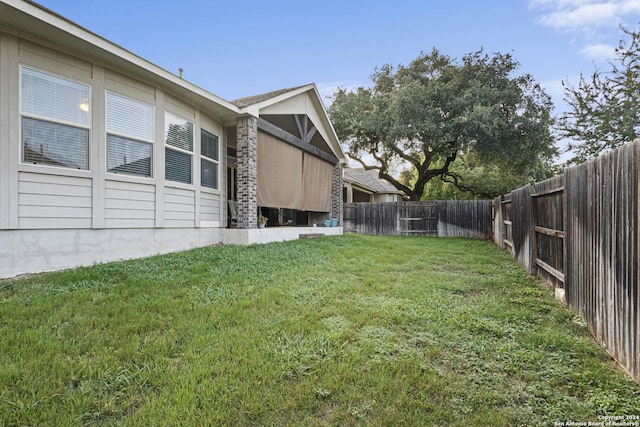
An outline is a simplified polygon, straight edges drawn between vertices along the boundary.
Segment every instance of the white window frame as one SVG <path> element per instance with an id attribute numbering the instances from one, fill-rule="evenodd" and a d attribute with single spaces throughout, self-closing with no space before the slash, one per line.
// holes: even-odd
<path id="1" fill-rule="evenodd" d="M 105 90 L 105 123 L 106 135 L 105 144 L 107 144 L 106 151 L 106 172 L 117 176 L 122 176 L 142 178 L 154 178 L 154 154 L 155 132 L 155 106 L 153 105 L 111 90 Z M 135 143 L 148 144 L 150 149 L 150 166 L 149 175 L 138 174 L 129 172 L 113 172 L 109 171 L 109 148 L 108 143 L 110 135 L 116 137 L 123 138 L 128 141 Z M 109 127 L 109 105 L 110 95 L 114 96 L 125 102 L 130 102 L 134 105 L 137 104 L 142 107 L 148 107 L 150 110 L 150 131 L 147 137 L 137 133 L 113 129 Z"/>
<path id="2" fill-rule="evenodd" d="M 184 118 L 178 115 L 165 110 L 164 136 L 165 154 L 165 180 L 172 183 L 176 183 L 184 185 L 194 185 L 194 159 L 196 140 L 196 127 L 193 121 Z M 190 177 L 189 182 L 179 181 L 171 179 L 167 176 L 167 169 L 166 165 L 168 161 L 167 156 L 167 151 L 171 151 L 188 155 L 190 160 Z M 189 124 L 191 125 L 191 151 L 171 144 L 167 143 L 169 128 L 171 122 L 180 122 L 180 125 Z"/>
<path id="3" fill-rule="evenodd" d="M 203 169 L 201 165 L 200 178 L 200 184 L 204 189 L 216 191 L 220 191 L 220 162 L 221 148 L 220 137 L 214 133 L 204 128 L 201 128 L 200 143 L 201 144 L 200 151 L 200 156 L 201 162 L 203 161 L 215 164 L 217 167 L 216 186 L 212 187 L 204 185 L 202 181 L 202 171 Z M 206 133 L 205 132 L 211 135 L 217 139 L 217 159 L 212 158 L 207 156 L 202 153 L 202 133 Z"/>
<path id="4" fill-rule="evenodd" d="M 91 141 L 92 119 L 92 85 L 86 82 L 82 81 L 32 66 L 25 64 L 19 64 L 19 95 L 18 93 L 20 122 L 19 131 L 20 139 L 20 164 L 38 167 L 50 167 L 76 171 L 90 172 L 92 167 L 91 162 Z M 76 129 L 81 129 L 87 131 L 86 148 L 86 168 L 75 168 L 70 166 L 47 163 L 30 162 L 24 160 L 24 118 L 33 120 Z M 62 119 L 44 114 L 40 114 L 26 111 L 23 100 L 24 92 L 23 86 L 24 70 L 29 70 L 80 85 L 87 88 L 87 98 L 82 100 L 78 107 L 80 109 L 88 108 L 85 112 L 87 117 L 86 123 L 75 121 Z"/>

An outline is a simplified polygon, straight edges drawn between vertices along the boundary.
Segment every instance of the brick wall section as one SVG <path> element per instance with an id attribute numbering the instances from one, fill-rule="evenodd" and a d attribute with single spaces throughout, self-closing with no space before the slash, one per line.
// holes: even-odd
<path id="1" fill-rule="evenodd" d="M 342 226 L 343 222 L 343 190 L 342 169 L 342 165 L 339 161 L 338 164 L 334 166 L 332 180 L 331 207 L 331 218 L 339 218 L 339 225 Z"/>
<path id="2" fill-rule="evenodd" d="M 252 116 L 245 116 L 237 119 L 237 208 L 238 212 L 237 227 L 241 229 L 257 228 L 257 139 L 258 135 L 257 124 L 257 118 Z"/>

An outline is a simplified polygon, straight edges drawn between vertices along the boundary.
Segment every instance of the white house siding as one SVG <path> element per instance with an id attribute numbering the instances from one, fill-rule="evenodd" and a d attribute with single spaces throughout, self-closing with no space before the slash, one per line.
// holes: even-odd
<path id="1" fill-rule="evenodd" d="M 165 227 L 195 227 L 195 191 L 186 189 L 171 187 L 165 187 Z"/>
<path id="2" fill-rule="evenodd" d="M 374 194 L 373 197 L 373 201 L 376 202 L 392 202 L 401 201 L 401 197 L 399 195 L 395 194 L 390 194 L 386 193 L 384 194 Z"/>
<path id="3" fill-rule="evenodd" d="M 110 180 L 106 180 L 106 228 L 153 228 L 155 224 L 155 185 L 151 184 L 144 184 Z"/>
<path id="4" fill-rule="evenodd" d="M 220 226 L 221 220 L 220 204 L 221 202 L 219 193 L 203 192 L 200 193 L 200 226 L 203 227 L 207 226 L 212 227 Z"/>
<path id="5" fill-rule="evenodd" d="M 92 228 L 92 180 L 88 178 L 25 172 L 19 172 L 19 228 L 26 229 L 71 228 Z"/>
<path id="6" fill-rule="evenodd" d="M 53 42 L 29 37 L 0 26 L 0 183 L 0 278 L 22 274 L 177 251 L 219 243 L 227 199 L 223 197 L 226 147 L 222 123 L 212 114 L 184 101 L 181 95 L 172 95 L 171 89 L 159 85 L 157 79 L 142 82 L 140 76 L 128 76 L 108 67 L 53 48 Z M 91 119 L 89 135 L 89 170 L 21 163 L 20 64 L 29 67 L 87 84 L 91 87 Z M 106 173 L 105 91 L 111 91 L 154 106 L 153 176 L 148 178 Z M 167 183 L 164 178 L 164 111 L 170 111 L 194 123 L 193 185 Z M 200 131 L 202 127 L 220 138 L 219 191 L 200 187 Z"/>

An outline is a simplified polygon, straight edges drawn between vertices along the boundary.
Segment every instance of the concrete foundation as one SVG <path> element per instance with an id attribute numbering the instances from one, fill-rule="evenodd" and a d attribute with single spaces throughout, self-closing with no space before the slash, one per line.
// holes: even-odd
<path id="1" fill-rule="evenodd" d="M 261 229 L 222 229 L 222 243 L 227 244 L 246 245 L 253 244 L 275 242 L 279 242 L 298 239 L 300 235 L 311 234 L 322 234 L 328 236 L 343 235 L 343 227 L 272 227 Z"/>
<path id="2" fill-rule="evenodd" d="M 273 227 L 262 229 L 180 228 L 146 229 L 113 229 L 12 230 L 0 231 L 0 279 L 26 274 L 46 272 L 116 261 L 182 251 L 221 243 L 243 245 L 296 240 L 302 234 L 343 235 L 343 227 Z"/>
<path id="3" fill-rule="evenodd" d="M 0 231 L 0 279 L 25 274 L 59 270 L 113 261 L 137 258 L 166 253 L 176 252 L 215 244 L 221 241 L 221 228 L 199 228 L 187 229 L 181 228 L 165 229 L 107 229 L 93 230 L 89 229 L 33 230 L 15 230 Z"/>

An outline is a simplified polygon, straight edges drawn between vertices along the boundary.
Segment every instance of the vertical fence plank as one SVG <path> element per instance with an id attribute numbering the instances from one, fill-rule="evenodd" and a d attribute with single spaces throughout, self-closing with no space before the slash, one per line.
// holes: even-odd
<path id="1" fill-rule="evenodd" d="M 493 240 L 496 245 L 503 249 L 504 249 L 503 220 L 502 197 L 501 196 L 494 199 L 492 205 L 493 236 Z"/>
<path id="2" fill-rule="evenodd" d="M 531 212 L 531 193 L 529 185 L 516 190 L 511 193 L 512 207 L 511 205 L 513 245 L 514 254 L 519 263 L 532 275 L 534 268 L 532 261 L 532 235 Z"/>

